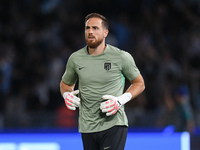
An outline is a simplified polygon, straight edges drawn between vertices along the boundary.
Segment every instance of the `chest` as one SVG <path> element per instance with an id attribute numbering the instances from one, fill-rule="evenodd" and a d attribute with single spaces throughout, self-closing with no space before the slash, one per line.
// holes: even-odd
<path id="1" fill-rule="evenodd" d="M 121 76 L 121 70 L 118 63 L 114 62 L 111 60 L 107 58 L 87 58 L 83 60 L 79 60 L 76 65 L 76 73 L 77 73 L 79 78 L 79 82 L 86 84 L 102 83 L 103 84 L 114 80 Z"/>

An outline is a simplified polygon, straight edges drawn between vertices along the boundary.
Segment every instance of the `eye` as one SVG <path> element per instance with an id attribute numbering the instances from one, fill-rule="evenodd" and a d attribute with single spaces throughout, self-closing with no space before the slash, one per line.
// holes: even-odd
<path id="1" fill-rule="evenodd" d="M 94 26 L 93 29 L 96 30 L 99 28 L 96 26 Z"/>

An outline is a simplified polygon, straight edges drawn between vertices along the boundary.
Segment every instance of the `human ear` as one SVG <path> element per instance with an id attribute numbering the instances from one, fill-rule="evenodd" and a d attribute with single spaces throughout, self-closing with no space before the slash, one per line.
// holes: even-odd
<path id="1" fill-rule="evenodd" d="M 106 38 L 109 32 L 108 28 L 107 30 L 106 28 L 104 31 L 104 37 Z"/>

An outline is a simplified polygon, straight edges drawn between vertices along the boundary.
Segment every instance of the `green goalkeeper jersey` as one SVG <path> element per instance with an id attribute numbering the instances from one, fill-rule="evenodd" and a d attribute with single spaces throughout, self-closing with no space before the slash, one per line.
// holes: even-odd
<path id="1" fill-rule="evenodd" d="M 94 56 L 89 54 L 87 50 L 87 46 L 73 53 L 70 57 L 68 61 L 66 66 L 66 70 L 61 80 L 68 85 L 73 85 L 78 80 L 80 102 L 79 111 L 79 132 L 84 133 L 88 133 L 102 131 L 110 128 L 116 125 L 123 125 L 128 126 L 128 121 L 124 109 L 124 105 L 119 109 L 117 113 L 111 116 L 106 116 L 106 113 L 101 113 L 100 106 L 101 102 L 106 101 L 102 99 L 102 95 L 112 95 L 117 97 L 123 94 L 125 80 L 125 76 L 130 81 L 136 78 L 140 73 L 138 69 L 135 64 L 133 57 L 129 53 L 108 44 L 107 45 L 105 50 L 102 54 Z"/>

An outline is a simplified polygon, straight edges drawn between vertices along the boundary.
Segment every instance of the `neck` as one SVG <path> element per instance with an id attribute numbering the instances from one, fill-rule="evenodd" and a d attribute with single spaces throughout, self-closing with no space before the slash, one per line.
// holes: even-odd
<path id="1" fill-rule="evenodd" d="M 102 42 L 98 47 L 94 48 L 92 48 L 88 47 L 88 51 L 90 55 L 98 55 L 102 54 L 105 50 L 106 47 L 105 42 Z"/>

